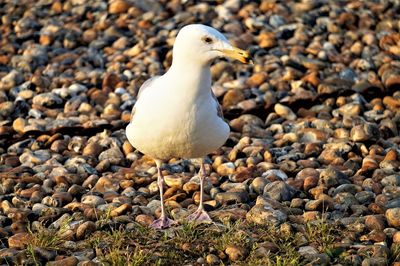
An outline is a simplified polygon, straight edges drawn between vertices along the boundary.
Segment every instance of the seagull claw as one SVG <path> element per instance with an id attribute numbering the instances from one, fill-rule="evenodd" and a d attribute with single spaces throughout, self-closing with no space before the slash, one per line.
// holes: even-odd
<path id="1" fill-rule="evenodd" d="M 186 218 L 190 221 L 201 223 L 212 223 L 212 220 L 208 214 L 204 209 L 198 209 L 193 213 Z"/>
<path id="2" fill-rule="evenodd" d="M 159 229 L 160 230 L 168 228 L 176 224 L 176 222 L 172 220 L 167 217 L 162 217 L 158 219 L 152 222 L 153 223 L 149 226 L 155 229 Z"/>

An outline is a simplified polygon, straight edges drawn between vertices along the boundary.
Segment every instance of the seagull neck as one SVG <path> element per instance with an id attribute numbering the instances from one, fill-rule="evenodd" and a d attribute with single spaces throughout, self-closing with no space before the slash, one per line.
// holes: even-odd
<path id="1" fill-rule="evenodd" d="M 177 89 L 181 89 L 188 93 L 192 92 L 198 96 L 203 93 L 209 93 L 211 86 L 211 79 L 210 64 L 205 64 L 195 63 L 191 60 L 186 60 L 174 60 L 168 72 L 168 74 L 175 77 L 182 82 L 180 83 L 186 85 L 181 88 L 177 85 Z M 204 89 L 207 88 L 207 91 Z"/>

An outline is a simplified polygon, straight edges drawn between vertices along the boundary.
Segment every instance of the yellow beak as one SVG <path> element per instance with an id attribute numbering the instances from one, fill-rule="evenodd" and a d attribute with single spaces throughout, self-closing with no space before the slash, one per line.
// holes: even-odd
<path id="1" fill-rule="evenodd" d="M 228 57 L 235 59 L 243 63 L 247 63 L 246 64 L 251 62 L 251 58 L 250 57 L 249 52 L 240 49 L 238 48 L 234 47 L 231 49 L 224 49 L 220 50 L 222 53 Z"/>

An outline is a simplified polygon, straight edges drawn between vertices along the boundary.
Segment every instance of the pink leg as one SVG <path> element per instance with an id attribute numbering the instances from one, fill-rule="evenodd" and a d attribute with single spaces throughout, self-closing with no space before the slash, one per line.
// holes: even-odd
<path id="1" fill-rule="evenodd" d="M 200 180 L 200 201 L 198 209 L 192 214 L 188 216 L 188 220 L 197 222 L 202 223 L 208 223 L 212 222 L 212 221 L 208 214 L 204 209 L 203 203 L 204 193 L 204 181 L 206 176 L 204 165 L 204 160 L 202 160 L 200 168 L 199 176 Z"/>
<path id="2" fill-rule="evenodd" d="M 158 173 L 158 180 L 157 180 L 160 193 L 161 209 L 161 214 L 160 218 L 154 221 L 153 222 L 150 226 L 153 228 L 158 229 L 164 229 L 169 227 L 175 224 L 175 222 L 167 217 L 165 213 L 164 198 L 163 194 L 164 194 L 163 188 L 164 182 L 164 178 L 161 171 L 161 166 L 162 162 L 159 160 L 155 160 L 156 162 Z"/>

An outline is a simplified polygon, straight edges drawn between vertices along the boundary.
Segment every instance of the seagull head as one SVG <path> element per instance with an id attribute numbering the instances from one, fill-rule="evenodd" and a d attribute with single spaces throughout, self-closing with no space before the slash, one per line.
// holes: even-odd
<path id="1" fill-rule="evenodd" d="M 232 46 L 224 35 L 215 29 L 206 25 L 196 24 L 192 24 L 184 27 L 179 31 L 174 44 L 173 53 L 173 60 L 181 61 L 187 59 L 195 60 L 199 62 L 203 65 L 209 65 L 213 59 L 220 57 L 226 57 L 235 59 L 243 63 L 250 63 L 250 57 L 248 52 Z"/>

